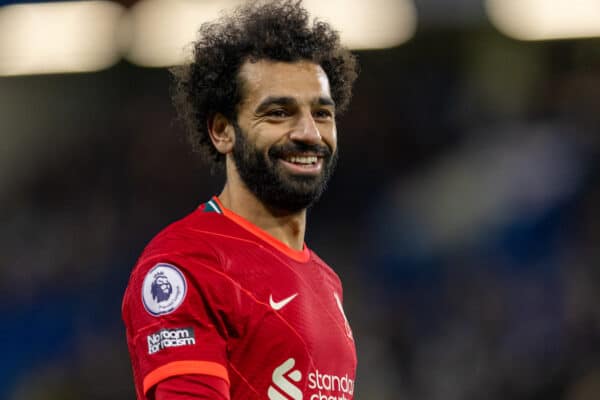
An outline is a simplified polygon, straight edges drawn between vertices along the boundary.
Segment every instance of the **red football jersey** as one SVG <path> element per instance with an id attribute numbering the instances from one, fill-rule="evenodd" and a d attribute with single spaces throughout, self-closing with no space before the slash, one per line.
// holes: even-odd
<path id="1" fill-rule="evenodd" d="M 355 347 L 352 333 L 342 307 L 342 288 L 338 276 L 305 245 L 302 251 L 293 250 L 246 220 L 223 207 L 215 197 L 185 218 L 169 226 L 155 237 L 145 249 L 133 271 L 123 299 L 123 313 L 138 399 L 145 399 L 149 390 L 162 380 L 178 375 L 199 374 L 221 378 L 229 384 L 230 398 L 236 400 L 262 399 L 277 400 L 336 400 L 353 398 L 356 363 Z"/>

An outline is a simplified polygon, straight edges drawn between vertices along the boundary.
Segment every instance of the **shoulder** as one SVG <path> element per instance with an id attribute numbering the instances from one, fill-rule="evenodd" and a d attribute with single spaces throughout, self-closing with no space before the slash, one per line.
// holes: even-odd
<path id="1" fill-rule="evenodd" d="M 204 212 L 202 209 L 198 208 L 186 216 L 170 224 L 153 237 L 142 253 L 140 259 L 151 257 L 155 254 L 163 252 L 185 252 L 194 249 L 206 247 L 211 243 L 212 233 L 218 232 L 223 229 L 224 221 L 217 214 Z"/>
<path id="2" fill-rule="evenodd" d="M 134 272 L 142 266 L 156 262 L 163 261 L 167 258 L 172 260 L 172 262 L 185 264 L 192 263 L 208 264 L 215 266 L 226 265 L 225 259 L 227 255 L 227 242 L 235 233 L 235 228 L 229 220 L 222 215 L 214 212 L 206 212 L 203 206 L 201 206 L 183 218 L 172 223 L 157 234 L 147 245 L 141 254 L 135 267 Z"/>
<path id="3" fill-rule="evenodd" d="M 324 261 L 311 249 L 311 258 L 315 264 L 320 270 L 321 274 L 323 274 L 326 280 L 333 286 L 341 292 L 342 286 L 341 279 L 332 267 L 331 267 Z"/>
<path id="4" fill-rule="evenodd" d="M 219 233 L 227 230 L 226 222 L 222 216 L 197 209 L 185 217 L 171 224 L 158 233 L 147 245 L 141 254 L 132 270 L 124 298 L 123 306 L 139 298 L 138 293 L 145 291 L 149 293 L 162 281 L 167 282 L 175 290 L 178 285 L 183 293 L 190 287 L 197 289 L 199 283 L 205 290 L 222 285 L 222 280 L 227 278 L 223 270 L 223 265 L 228 265 L 225 261 L 225 255 L 219 240 Z"/>

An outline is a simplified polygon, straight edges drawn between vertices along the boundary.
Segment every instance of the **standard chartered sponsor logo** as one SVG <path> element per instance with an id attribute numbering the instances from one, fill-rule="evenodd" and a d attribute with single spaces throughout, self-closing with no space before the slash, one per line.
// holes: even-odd
<path id="1" fill-rule="evenodd" d="M 292 371 L 295 365 L 295 358 L 290 358 L 274 369 L 272 376 L 273 385 L 270 385 L 268 389 L 268 396 L 270 400 L 287 400 L 287 398 L 280 393 L 282 391 L 294 400 L 302 400 L 303 395 L 299 388 L 292 383 L 289 379 L 290 379 L 297 383 L 301 380 L 302 376 L 301 372 L 297 369 Z"/>
<path id="2" fill-rule="evenodd" d="M 176 347 L 195 344 L 195 336 L 193 328 L 177 328 L 173 329 L 162 329 L 155 333 L 147 336 L 148 350 L 148 354 L 153 354 L 170 347 Z"/>
<path id="3" fill-rule="evenodd" d="M 354 388 L 354 380 L 347 375 L 341 376 L 330 374 L 320 372 L 318 369 L 307 374 L 308 384 L 307 383 L 308 390 L 303 394 L 301 390 L 292 381 L 299 383 L 302 378 L 302 374 L 298 369 L 293 370 L 295 363 L 295 359 L 290 358 L 274 369 L 272 377 L 273 384 L 269 386 L 268 391 L 269 400 L 288 400 L 288 396 L 295 400 L 348 400 L 352 399 Z"/>
<path id="4" fill-rule="evenodd" d="M 309 400 L 335 400 L 350 399 L 346 395 L 352 396 L 354 391 L 354 380 L 350 378 L 347 374 L 342 377 L 335 375 L 319 373 L 321 372 L 317 370 L 308 374 L 308 388 L 314 390 L 318 390 L 318 393 L 312 394 Z M 335 394 L 334 395 L 324 394 L 324 391 Z"/>

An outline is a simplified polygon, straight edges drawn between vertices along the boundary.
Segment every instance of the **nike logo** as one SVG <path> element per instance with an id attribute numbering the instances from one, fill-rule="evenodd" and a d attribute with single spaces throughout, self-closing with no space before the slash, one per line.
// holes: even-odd
<path id="1" fill-rule="evenodd" d="M 275 310 L 280 310 L 293 300 L 298 294 L 296 293 L 284 299 L 277 302 L 273 300 L 272 294 L 271 296 L 270 294 L 269 302 L 271 307 Z"/>

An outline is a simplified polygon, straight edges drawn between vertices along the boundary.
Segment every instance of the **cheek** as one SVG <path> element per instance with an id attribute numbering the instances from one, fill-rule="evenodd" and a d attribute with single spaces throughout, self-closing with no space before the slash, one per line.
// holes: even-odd
<path id="1" fill-rule="evenodd" d="M 328 129 L 324 130 L 324 132 L 322 135 L 323 140 L 334 150 L 337 148 L 337 130 L 335 124 L 334 126 Z"/>
<path id="2" fill-rule="evenodd" d="M 261 152 L 268 152 L 270 148 L 276 145 L 283 143 L 287 139 L 286 131 L 281 125 L 276 127 L 272 127 L 269 129 L 263 129 L 260 134 L 256 135 L 254 143 L 255 147 Z"/>

